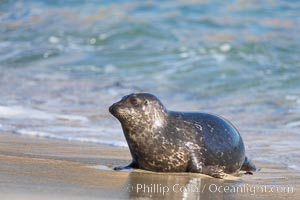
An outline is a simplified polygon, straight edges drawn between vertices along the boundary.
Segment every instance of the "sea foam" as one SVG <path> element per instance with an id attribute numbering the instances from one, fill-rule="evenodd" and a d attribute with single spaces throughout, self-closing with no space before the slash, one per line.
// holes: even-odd
<path id="1" fill-rule="evenodd" d="M 127 147 L 127 143 L 122 141 L 104 140 L 99 139 L 95 138 L 77 137 L 68 136 L 64 135 L 58 135 L 47 132 L 40 131 L 36 131 L 24 129 L 20 129 L 13 132 L 16 134 L 30 136 L 46 138 L 51 139 L 55 139 L 71 141 L 84 142 L 88 142 L 92 143 L 101 144 L 112 146 L 123 147 Z"/>
<path id="2" fill-rule="evenodd" d="M 71 115 L 52 113 L 35 109 L 22 107 L 23 106 L 0 106 L 0 118 L 11 119 L 30 119 L 49 120 L 57 120 L 57 119 L 73 121 L 87 122 L 88 118 L 83 116 Z"/>

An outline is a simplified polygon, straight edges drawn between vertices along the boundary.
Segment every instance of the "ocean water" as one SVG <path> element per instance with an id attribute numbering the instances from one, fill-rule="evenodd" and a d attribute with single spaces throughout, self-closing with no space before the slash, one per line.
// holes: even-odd
<path id="1" fill-rule="evenodd" d="M 25 134 L 29 137 L 43 137 L 121 146 L 127 147 L 119 122 L 108 113 L 108 107 L 123 96 L 135 92 L 149 92 L 157 95 L 169 110 L 209 112 L 218 114 L 231 120 L 239 129 L 243 137 L 249 157 L 258 160 L 285 165 L 289 170 L 300 170 L 300 43 L 300 1 L 244 1 L 240 0 L 230 1 L 181 0 L 169 1 L 133 1 L 117 0 L 113 1 L 99 0 L 86 1 L 80 0 L 46 0 L 42 1 L 32 0 L 0 1 L 0 133 Z"/>

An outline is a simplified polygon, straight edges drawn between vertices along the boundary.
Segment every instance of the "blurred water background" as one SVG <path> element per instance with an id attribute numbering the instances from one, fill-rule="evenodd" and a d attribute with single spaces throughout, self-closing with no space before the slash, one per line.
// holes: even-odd
<path id="1" fill-rule="evenodd" d="M 0 131 L 37 137 L 43 137 L 122 146 L 126 144 L 120 125 L 108 112 L 108 107 L 124 95 L 134 92 L 149 92 L 157 95 L 170 110 L 194 111 L 216 113 L 229 119 L 239 128 L 251 158 L 285 165 L 287 169 L 299 171 L 300 127 L 300 1 L 272 0 L 261 1 L 231 0 L 227 1 L 183 0 L 167 1 L 85 0 L 1 0 L 0 5 Z"/>

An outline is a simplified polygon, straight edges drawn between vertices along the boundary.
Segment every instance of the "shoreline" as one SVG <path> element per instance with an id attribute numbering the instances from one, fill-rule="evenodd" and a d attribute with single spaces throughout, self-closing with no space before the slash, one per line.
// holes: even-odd
<path id="1" fill-rule="evenodd" d="M 0 133 L 0 187 L 1 199 L 76 199 L 113 199 L 148 198 L 157 198 L 176 199 L 185 197 L 210 199 L 223 198 L 263 199 L 267 198 L 278 199 L 300 199 L 300 176 L 295 172 L 287 170 L 285 166 L 259 161 L 254 162 L 262 169 L 252 175 L 244 175 L 240 178 L 236 180 L 222 180 L 208 177 L 203 175 L 186 173 L 154 173 L 141 170 L 116 172 L 112 170 L 112 166 L 123 165 L 130 163 L 131 157 L 128 149 L 123 147 L 115 147 L 103 145 L 79 142 L 73 142 L 51 139 L 22 136 L 9 133 Z"/>

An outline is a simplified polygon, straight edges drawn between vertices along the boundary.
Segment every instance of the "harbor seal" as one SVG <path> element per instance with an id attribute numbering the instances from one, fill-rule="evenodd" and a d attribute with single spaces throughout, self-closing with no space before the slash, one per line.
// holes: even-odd
<path id="1" fill-rule="evenodd" d="M 219 178 L 223 178 L 225 174 L 232 174 L 237 175 L 241 169 L 248 172 L 256 170 L 255 165 L 251 163 L 245 155 L 245 150 L 243 141 L 237 129 L 227 120 L 219 116 L 207 113 L 189 112 L 177 112 L 167 110 L 158 98 L 151 94 L 147 93 L 137 93 L 125 96 L 119 101 L 110 106 L 109 110 L 111 114 L 117 118 L 120 122 L 132 156 L 132 162 L 127 166 L 113 168 L 116 170 L 136 168 L 157 172 L 185 172 L 200 173 Z"/>

